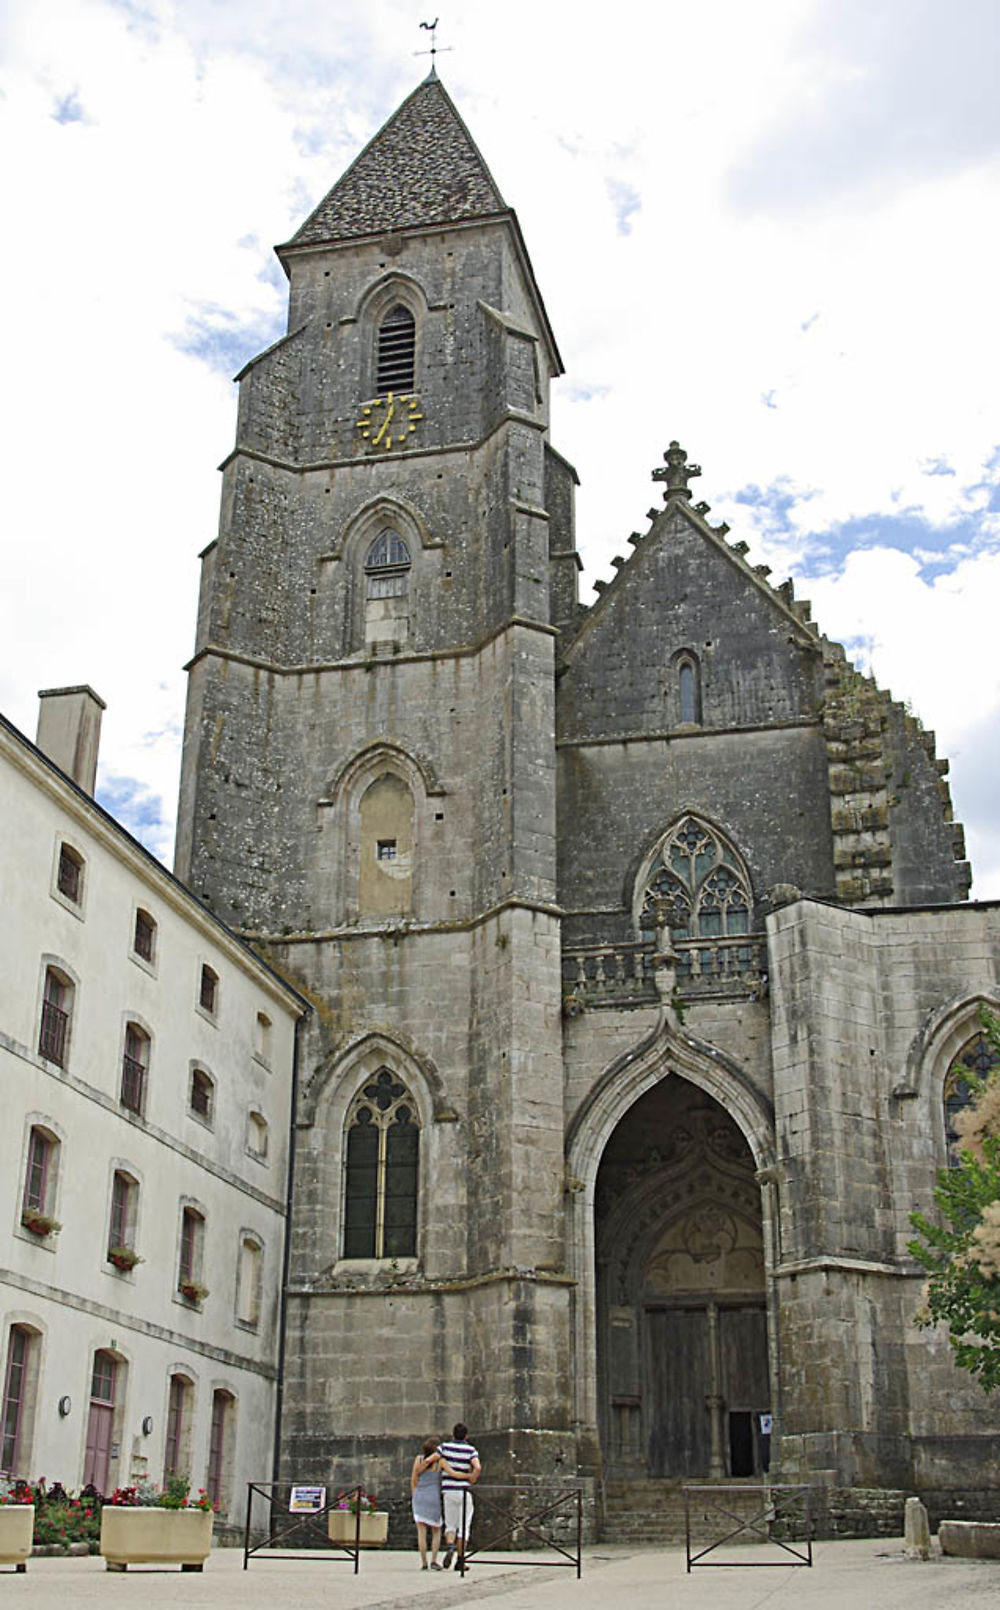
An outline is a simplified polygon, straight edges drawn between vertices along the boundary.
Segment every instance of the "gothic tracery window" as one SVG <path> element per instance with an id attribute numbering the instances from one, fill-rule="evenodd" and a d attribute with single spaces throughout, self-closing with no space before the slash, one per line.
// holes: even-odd
<path id="1" fill-rule="evenodd" d="M 347 1258 L 386 1258 L 416 1255 L 417 1199 L 420 1133 L 415 1102 L 404 1084 L 387 1068 L 382 1068 L 363 1086 L 352 1103 L 347 1119 L 343 1256 Z"/>
<path id="2" fill-rule="evenodd" d="M 1000 1064 L 1000 1058 L 983 1033 L 971 1037 L 952 1060 L 945 1079 L 943 1095 L 945 1129 L 948 1152 L 948 1165 L 957 1168 L 959 1159 L 958 1146 L 959 1136 L 955 1128 L 955 1119 L 972 1101 L 972 1090 L 968 1082 L 969 1074 L 976 1079 L 983 1079 Z"/>
<path id="3" fill-rule="evenodd" d="M 733 849 L 712 828 L 690 815 L 674 827 L 658 850 L 647 878 L 640 918 L 641 936 L 648 941 L 656 937 L 656 901 L 666 900 L 671 917 L 671 929 L 677 940 L 748 935 L 750 928 L 752 901 L 746 876 Z"/>

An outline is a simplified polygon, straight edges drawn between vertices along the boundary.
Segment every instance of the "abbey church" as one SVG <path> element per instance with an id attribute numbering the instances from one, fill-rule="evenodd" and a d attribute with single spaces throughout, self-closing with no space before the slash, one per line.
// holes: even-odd
<path id="1" fill-rule="evenodd" d="M 242 370 L 236 443 L 225 464 L 219 535 L 206 551 L 186 718 L 176 873 L 311 1003 L 298 1077 L 281 1438 L 282 1473 L 402 1487 L 418 1441 L 465 1418 L 491 1481 L 560 1480 L 586 1487 L 596 1527 L 623 1493 L 635 1512 L 673 1482 L 770 1478 L 821 1485 L 845 1528 L 907 1492 L 968 1515 L 995 1502 L 1000 1419 L 936 1333 L 914 1328 L 922 1277 L 907 1249 L 912 1210 L 929 1207 L 967 1067 L 983 1061 L 979 1006 L 1000 1001 L 1000 907 L 968 903 L 970 873 L 933 737 L 824 638 L 789 582 L 777 587 L 699 500 L 685 449 L 665 439 L 648 518 L 591 606 L 581 603 L 573 518 L 576 474 L 549 437 L 549 389 L 563 365 L 519 227 L 441 82 L 432 71 L 278 253 L 290 283 L 287 334 Z"/>

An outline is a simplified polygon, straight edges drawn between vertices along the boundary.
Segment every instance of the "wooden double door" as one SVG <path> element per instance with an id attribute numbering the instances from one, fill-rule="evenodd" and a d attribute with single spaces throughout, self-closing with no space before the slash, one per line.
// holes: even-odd
<path id="1" fill-rule="evenodd" d="M 755 1475 L 768 1467 L 768 1439 L 761 1436 L 761 1416 L 770 1412 L 770 1396 L 766 1314 L 763 1304 L 701 1302 L 690 1306 L 647 1307 L 644 1326 L 644 1399 L 648 1468 L 650 1476 L 699 1478 Z"/>

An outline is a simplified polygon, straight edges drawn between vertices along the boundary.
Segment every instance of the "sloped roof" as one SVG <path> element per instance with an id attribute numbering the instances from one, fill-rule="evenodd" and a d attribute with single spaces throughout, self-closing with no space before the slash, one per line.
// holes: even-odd
<path id="1" fill-rule="evenodd" d="M 497 214 L 507 209 L 489 171 L 452 102 L 434 73 L 415 89 L 377 133 L 294 236 L 289 245 L 308 245 Z"/>

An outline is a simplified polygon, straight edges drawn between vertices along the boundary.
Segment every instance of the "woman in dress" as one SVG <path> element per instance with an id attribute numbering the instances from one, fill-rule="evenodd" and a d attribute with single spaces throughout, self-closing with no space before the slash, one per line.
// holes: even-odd
<path id="1" fill-rule="evenodd" d="M 440 1438 L 431 1437 L 426 1440 L 414 1461 L 411 1473 L 411 1499 L 413 1516 L 417 1529 L 417 1537 L 422 1570 L 428 1569 L 427 1531 L 431 1533 L 431 1548 L 430 1569 L 441 1570 L 437 1559 L 442 1527 L 441 1470 L 443 1462 L 438 1452 Z"/>

